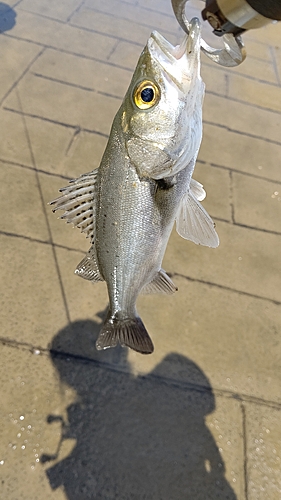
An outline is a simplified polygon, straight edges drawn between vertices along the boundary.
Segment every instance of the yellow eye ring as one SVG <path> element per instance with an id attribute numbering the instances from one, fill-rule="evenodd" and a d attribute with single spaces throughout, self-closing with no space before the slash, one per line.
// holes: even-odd
<path id="1" fill-rule="evenodd" d="M 136 86 L 133 95 L 134 102 L 138 108 L 143 110 L 148 109 L 154 106 L 158 102 L 160 97 L 160 93 L 159 89 L 154 82 L 148 80 L 144 80 Z"/>

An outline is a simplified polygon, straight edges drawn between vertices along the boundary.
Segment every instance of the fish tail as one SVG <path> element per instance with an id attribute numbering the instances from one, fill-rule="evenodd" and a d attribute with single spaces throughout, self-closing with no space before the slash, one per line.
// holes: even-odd
<path id="1" fill-rule="evenodd" d="M 149 354 L 153 352 L 154 348 L 152 341 L 141 319 L 137 316 L 129 318 L 120 317 L 109 314 L 103 325 L 96 343 L 96 349 L 101 350 L 106 349 L 111 347 L 115 347 L 119 342 L 122 347 L 126 346 L 142 354 Z"/>

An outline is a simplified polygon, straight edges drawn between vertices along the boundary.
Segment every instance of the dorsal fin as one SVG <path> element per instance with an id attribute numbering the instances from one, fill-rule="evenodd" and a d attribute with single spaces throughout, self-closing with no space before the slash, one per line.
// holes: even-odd
<path id="1" fill-rule="evenodd" d="M 219 239 L 214 227 L 215 225 L 211 218 L 203 207 L 193 194 L 191 190 L 185 194 L 181 202 L 178 214 L 176 220 L 176 228 L 179 235 L 186 239 L 193 241 L 194 243 L 216 248 L 219 244 Z"/>
<path id="2" fill-rule="evenodd" d="M 69 186 L 59 189 L 63 194 L 56 199 L 50 202 L 50 205 L 54 205 L 53 212 L 60 210 L 64 210 L 64 214 L 59 218 L 64 219 L 69 223 L 72 223 L 88 236 L 93 240 L 95 233 L 95 215 L 96 211 L 97 177 L 98 169 L 97 169 L 89 173 L 81 175 L 80 177 L 71 181 Z"/>
<path id="3" fill-rule="evenodd" d="M 171 279 L 162 268 L 160 270 L 151 282 L 150 282 L 143 287 L 141 291 L 142 294 L 150 294 L 157 293 L 172 294 L 178 290 L 178 288 L 176 287 Z"/>

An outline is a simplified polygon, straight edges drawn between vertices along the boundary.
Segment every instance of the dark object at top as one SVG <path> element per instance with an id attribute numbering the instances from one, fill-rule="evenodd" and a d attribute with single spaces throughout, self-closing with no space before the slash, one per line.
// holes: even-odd
<path id="1" fill-rule="evenodd" d="M 202 13 L 203 20 L 207 20 L 214 29 L 212 32 L 218 36 L 222 36 L 231 32 L 236 37 L 247 30 L 261 27 L 273 20 L 281 20 L 281 1 L 271 0 L 264 1 L 258 0 L 206 0 L 206 6 Z"/>
<path id="2" fill-rule="evenodd" d="M 15 26 L 16 22 L 16 17 L 17 15 L 14 9 L 12 8 L 7 4 L 0 2 L 0 33 L 6 31 L 10 30 Z"/>

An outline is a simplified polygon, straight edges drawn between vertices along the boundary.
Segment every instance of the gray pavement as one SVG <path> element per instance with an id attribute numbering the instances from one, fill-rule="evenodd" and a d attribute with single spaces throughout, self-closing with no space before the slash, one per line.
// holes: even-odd
<path id="1" fill-rule="evenodd" d="M 204 105 L 204 136 L 194 177 L 206 187 L 207 197 L 203 204 L 215 220 L 221 243 L 215 251 L 186 242 L 173 232 L 163 264 L 179 288 L 175 296 L 142 296 L 137 306 L 155 345 L 155 353 L 147 357 L 121 348 L 97 353 L 95 343 L 108 300 L 104 283 L 93 286 L 72 273 L 90 244 L 78 231 L 58 220 L 47 204 L 70 179 L 97 167 L 105 146 L 113 118 L 119 106 L 140 53 L 152 29 L 157 29 L 174 44 L 183 36 L 173 16 L 169 0 L 21 0 L 17 3 L 8 0 L 0 5 L 0 134 L 0 163 L 1 317 L 0 498 L 4 500 L 116 500 L 279 500 L 281 496 L 281 403 L 280 342 L 281 320 L 281 25 L 272 25 L 244 36 L 249 56 L 239 68 L 228 70 L 216 66 L 202 55 L 202 74 L 207 87 Z M 190 6 L 188 16 L 195 14 Z"/>

